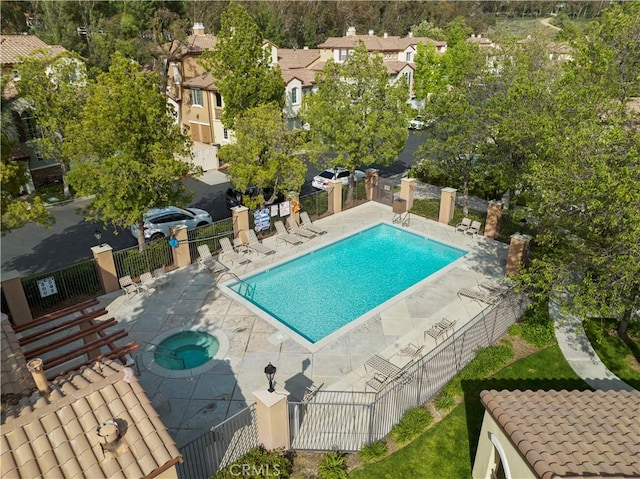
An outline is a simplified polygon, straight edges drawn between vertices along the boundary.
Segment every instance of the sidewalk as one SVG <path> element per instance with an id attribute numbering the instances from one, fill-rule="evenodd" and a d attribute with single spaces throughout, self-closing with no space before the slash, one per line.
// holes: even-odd
<path id="1" fill-rule="evenodd" d="M 560 348 L 564 356 L 571 367 L 586 383 L 596 390 L 620 390 L 633 391 L 634 389 L 612 373 L 601 361 L 592 347 L 582 325 L 582 319 L 562 312 L 560 304 L 555 300 L 551 300 L 549 306 L 549 314 L 554 320 L 556 337 Z"/>

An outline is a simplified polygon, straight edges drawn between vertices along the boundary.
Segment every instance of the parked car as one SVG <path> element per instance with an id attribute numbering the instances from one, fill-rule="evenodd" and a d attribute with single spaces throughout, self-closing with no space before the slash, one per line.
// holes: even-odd
<path id="1" fill-rule="evenodd" d="M 411 130 L 421 130 L 425 129 L 428 125 L 429 123 L 423 116 L 419 115 L 414 118 L 415 119 L 410 120 L 408 128 Z"/>
<path id="2" fill-rule="evenodd" d="M 317 175 L 312 180 L 312 186 L 317 189 L 326 190 L 328 189 L 328 181 L 334 179 L 340 179 L 344 186 L 348 184 L 350 172 L 348 169 L 341 167 L 337 167 L 332 169 L 326 169 Z M 359 181 L 365 178 L 365 172 L 356 169 L 354 174 L 355 178 L 355 181 Z"/>
<path id="3" fill-rule="evenodd" d="M 225 199 L 227 207 L 230 209 L 234 207 L 243 205 L 243 195 L 241 191 L 233 188 L 228 188 L 226 192 Z M 262 190 L 262 195 L 265 200 L 265 204 L 267 205 L 284 201 L 285 197 L 282 193 L 278 193 L 273 201 L 269 201 L 273 194 L 273 190 L 270 188 L 266 188 Z M 255 198 L 260 192 L 259 188 L 255 186 L 251 186 L 245 191 L 244 196 L 248 196 L 251 198 Z"/>
<path id="4" fill-rule="evenodd" d="M 182 208 L 171 206 L 164 208 L 154 208 L 149 210 L 144 216 L 143 228 L 145 239 L 156 240 L 161 238 L 170 236 L 170 232 L 171 228 L 181 225 L 186 225 L 189 230 L 198 227 L 210 224 L 213 222 L 211 215 L 207 211 L 196 208 Z M 131 226 L 131 233 L 133 237 L 137 239 L 138 228 L 135 224 Z"/>

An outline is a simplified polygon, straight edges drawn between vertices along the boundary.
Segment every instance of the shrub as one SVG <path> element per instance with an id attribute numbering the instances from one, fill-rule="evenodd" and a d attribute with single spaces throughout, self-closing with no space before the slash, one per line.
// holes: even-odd
<path id="1" fill-rule="evenodd" d="M 292 470 L 292 462 L 287 453 L 281 450 L 267 451 L 263 446 L 259 446 L 246 453 L 224 469 L 218 472 L 214 477 L 216 479 L 233 479 L 239 477 L 250 479 L 258 479 L 266 477 L 271 477 L 286 478 L 290 477 Z"/>
<path id="2" fill-rule="evenodd" d="M 323 457 L 318 467 L 318 479 L 343 479 L 348 478 L 346 462 L 346 455 L 337 450 L 327 452 Z"/>
<path id="3" fill-rule="evenodd" d="M 399 423 L 392 428 L 391 434 L 395 441 L 401 444 L 408 442 L 423 432 L 433 420 L 431 413 L 426 409 L 420 407 L 409 410 L 402 418 Z"/>
<path id="4" fill-rule="evenodd" d="M 385 441 L 381 440 L 363 446 L 359 454 L 360 459 L 365 462 L 371 462 L 379 459 L 385 456 L 387 452 L 387 445 Z"/>
<path id="5" fill-rule="evenodd" d="M 438 410 L 447 411 L 451 410 L 455 405 L 455 398 L 452 394 L 450 390 L 445 388 L 441 392 L 435 400 L 434 405 Z"/>
<path id="6" fill-rule="evenodd" d="M 546 301 L 530 306 L 521 320 L 522 339 L 537 347 L 543 347 L 553 343 L 555 340 L 555 329 L 553 320 L 549 315 Z"/>

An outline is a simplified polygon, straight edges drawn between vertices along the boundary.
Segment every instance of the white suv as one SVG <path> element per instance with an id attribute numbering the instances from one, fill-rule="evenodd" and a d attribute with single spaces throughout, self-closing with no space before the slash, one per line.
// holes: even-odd
<path id="1" fill-rule="evenodd" d="M 207 211 L 196 208 L 181 208 L 170 206 L 172 207 L 150 209 L 144 216 L 144 220 L 143 227 L 145 239 L 156 240 L 161 238 L 170 236 L 170 229 L 179 225 L 185 225 L 189 229 L 211 224 L 213 221 L 211 216 Z M 131 233 L 133 237 L 137 239 L 137 228 L 135 224 L 131 226 Z"/>
<path id="2" fill-rule="evenodd" d="M 350 172 L 347 168 L 337 167 L 333 169 L 326 169 L 314 177 L 312 181 L 312 186 L 317 189 L 328 190 L 328 181 L 334 179 L 340 179 L 343 185 L 348 185 L 348 181 Z M 365 172 L 356 169 L 354 174 L 355 178 L 355 181 L 361 181 L 365 176 Z"/>
<path id="3" fill-rule="evenodd" d="M 421 115 L 417 115 L 414 119 L 410 120 L 408 128 L 412 130 L 422 130 L 426 128 L 428 124 L 428 122 Z"/>

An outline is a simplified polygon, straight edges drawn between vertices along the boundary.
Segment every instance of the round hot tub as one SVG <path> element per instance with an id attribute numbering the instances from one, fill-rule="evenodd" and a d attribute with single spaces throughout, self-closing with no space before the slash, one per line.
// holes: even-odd
<path id="1" fill-rule="evenodd" d="M 218 339 L 214 336 L 208 333 L 196 331 L 182 331 L 167 337 L 156 346 L 154 353 L 154 359 L 158 366 L 170 370 L 186 370 L 198 367 L 206 363 L 215 357 L 220 347 Z"/>

